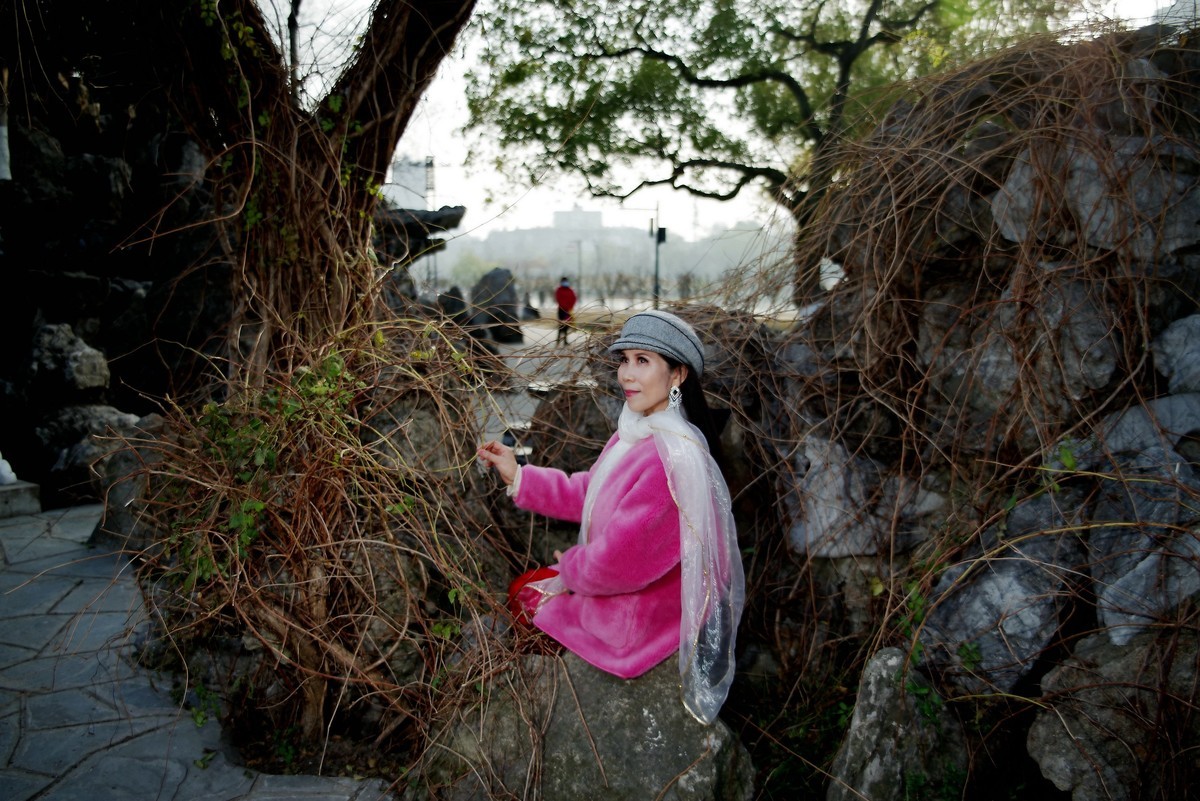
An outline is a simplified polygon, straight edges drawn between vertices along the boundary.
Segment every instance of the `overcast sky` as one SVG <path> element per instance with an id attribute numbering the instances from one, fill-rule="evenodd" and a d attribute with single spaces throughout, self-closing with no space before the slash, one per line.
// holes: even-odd
<path id="1" fill-rule="evenodd" d="M 466 116 L 463 86 L 472 31 L 468 28 L 460 38 L 459 47 L 443 61 L 436 80 L 421 102 L 396 152 L 397 161 L 424 164 L 427 158 L 433 158 L 433 196 L 425 201 L 429 209 L 449 205 L 464 205 L 468 210 L 459 232 L 483 236 L 490 230 L 550 226 L 554 212 L 578 207 L 603 211 L 606 225 L 648 226 L 652 217 L 671 234 L 695 240 L 716 225 L 727 226 L 746 219 L 765 224 L 780 211 L 752 190 L 736 201 L 722 203 L 691 198 L 683 193 L 667 190 L 643 191 L 624 204 L 589 198 L 578 184 L 568 179 L 555 180 L 554 185 L 534 190 L 508 187 L 498 175 L 476 171 L 470 172 L 462 165 L 471 146 L 462 131 Z M 365 23 L 372 0 L 306 0 L 301 7 L 304 31 L 324 34 L 309 41 L 314 59 L 326 65 L 335 64 L 346 43 L 352 41 Z M 1152 0 L 1118 0 L 1103 6 L 1108 16 L 1140 22 L 1148 21 L 1160 4 Z M 396 173 L 397 183 L 414 184 L 417 192 L 423 193 L 427 179 L 424 167 Z M 421 199 L 414 196 L 405 205 L 420 207 Z M 284 9 L 282 19 L 286 19 L 286 1 L 273 0 Z M 1191 10 L 1197 0 L 1183 0 Z"/>

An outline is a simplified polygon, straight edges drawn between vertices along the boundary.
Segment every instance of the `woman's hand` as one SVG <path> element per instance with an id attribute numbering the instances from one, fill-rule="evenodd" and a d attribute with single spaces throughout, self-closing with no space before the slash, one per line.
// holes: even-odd
<path id="1" fill-rule="evenodd" d="M 511 485 L 517 475 L 518 465 L 514 452 L 511 448 L 493 440 L 486 443 L 477 450 L 477 455 L 480 460 L 496 471 L 506 486 Z"/>

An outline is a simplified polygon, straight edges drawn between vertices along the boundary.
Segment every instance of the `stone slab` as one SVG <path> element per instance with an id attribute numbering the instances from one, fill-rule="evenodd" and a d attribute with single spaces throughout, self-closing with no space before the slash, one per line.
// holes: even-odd
<path id="1" fill-rule="evenodd" d="M 0 485 L 0 518 L 4 518 L 36 514 L 41 513 L 40 492 L 40 486 L 30 482 L 18 481 L 7 485 Z"/>

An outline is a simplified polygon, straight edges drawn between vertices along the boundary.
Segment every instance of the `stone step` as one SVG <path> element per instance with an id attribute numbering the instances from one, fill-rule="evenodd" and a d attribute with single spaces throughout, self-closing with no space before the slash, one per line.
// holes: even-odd
<path id="1" fill-rule="evenodd" d="M 12 483 L 0 485 L 0 518 L 6 518 L 27 515 L 37 514 L 41 512 L 40 493 L 39 485 L 29 482 L 19 480 Z"/>

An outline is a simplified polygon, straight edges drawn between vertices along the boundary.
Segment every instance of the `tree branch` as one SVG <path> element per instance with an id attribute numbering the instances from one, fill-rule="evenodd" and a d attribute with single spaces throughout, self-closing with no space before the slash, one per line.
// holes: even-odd
<path id="1" fill-rule="evenodd" d="M 455 40 L 473 11 L 476 0 L 438 0 L 416 4 L 408 0 L 379 0 L 356 58 L 329 93 L 344 96 L 346 105 L 338 124 L 348 135 L 348 159 L 371 180 L 381 185 L 401 135 L 409 122 L 419 100 L 435 76 L 439 65 L 452 48 Z M 322 114 L 327 113 L 328 103 L 322 103 Z"/>
<path id="2" fill-rule="evenodd" d="M 784 171 L 769 167 L 760 167 L 717 159 L 696 158 L 673 162 L 673 168 L 670 176 L 656 179 L 645 179 L 629 190 L 620 192 L 599 188 L 588 179 L 588 188 L 593 196 L 626 200 L 642 189 L 655 186 L 669 186 L 674 189 L 686 192 L 694 196 L 717 200 L 732 200 L 747 186 L 756 180 L 765 180 L 770 194 L 775 201 L 790 208 L 797 204 L 804 194 L 792 188 L 787 175 Z M 732 172 L 738 175 L 731 188 L 725 191 L 704 189 L 689 183 L 684 179 L 689 171 L 695 169 L 719 169 Z"/>
<path id="3" fill-rule="evenodd" d="M 748 72 L 725 78 L 709 78 L 698 75 L 681 57 L 643 45 L 604 51 L 586 56 L 598 59 L 618 59 L 636 55 L 670 65 L 684 82 L 699 88 L 721 88 L 736 89 L 768 82 L 781 84 L 795 100 L 806 123 L 803 127 L 810 141 L 819 141 L 822 135 L 821 129 L 813 123 L 814 114 L 810 98 L 802 85 L 791 75 L 780 70 L 760 70 Z"/>

